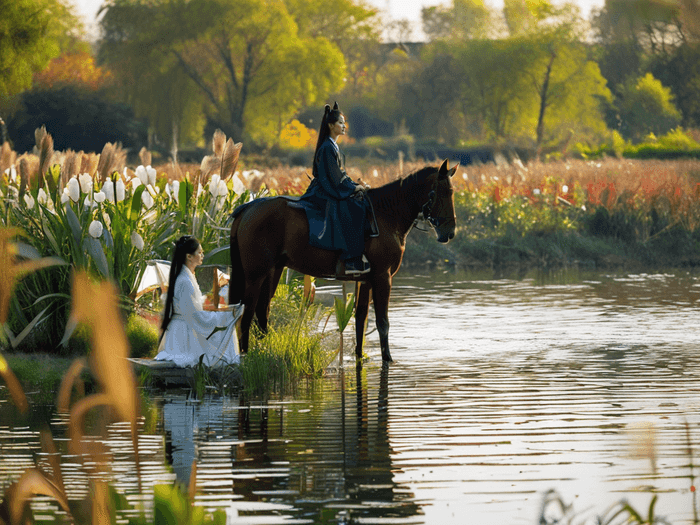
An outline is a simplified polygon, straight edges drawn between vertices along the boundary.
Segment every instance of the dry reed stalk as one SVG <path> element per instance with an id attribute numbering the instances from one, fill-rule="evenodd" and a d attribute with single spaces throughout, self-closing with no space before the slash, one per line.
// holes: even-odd
<path id="1" fill-rule="evenodd" d="M 139 157 L 141 161 L 141 165 L 146 166 L 152 165 L 152 155 L 148 150 L 146 147 L 142 147 L 139 153 Z"/>
<path id="2" fill-rule="evenodd" d="M 243 145 L 240 142 L 235 144 L 231 138 L 229 138 L 223 151 L 221 165 L 221 171 L 220 176 L 222 180 L 228 180 L 235 172 L 238 163 L 239 155 Z"/>
<path id="3" fill-rule="evenodd" d="M 20 185 L 19 192 L 19 196 L 20 200 L 23 197 L 29 183 L 30 177 L 30 171 L 29 164 L 28 160 L 23 156 L 20 160 L 19 165 Z"/>
<path id="4" fill-rule="evenodd" d="M 13 151 L 8 142 L 4 142 L 0 150 L 0 175 L 4 173 L 9 168 L 14 165 L 16 157 L 16 153 Z"/>
<path id="5" fill-rule="evenodd" d="M 47 131 L 45 126 L 43 125 L 39 128 L 35 129 L 35 143 L 37 148 L 39 148 L 40 147 L 44 137 L 47 135 Z"/>
<path id="6" fill-rule="evenodd" d="M 38 184 L 40 188 L 44 186 L 45 177 L 52 162 L 54 155 L 53 140 L 50 134 L 47 133 L 43 135 L 40 145 L 39 160 L 39 173 Z M 53 192 L 55 184 L 52 178 L 50 178 L 46 181 L 49 185 L 49 187 Z"/>
<path id="7" fill-rule="evenodd" d="M 105 181 L 115 160 L 114 156 L 115 150 L 115 145 L 111 143 L 106 143 L 99 157 L 99 161 L 97 167 L 97 174 L 101 183 Z"/>
<path id="8" fill-rule="evenodd" d="M 77 154 L 71 150 L 66 150 L 61 168 L 60 189 L 64 188 L 69 180 L 77 174 L 78 168 L 77 162 L 82 156 L 82 152 Z"/>
<path id="9" fill-rule="evenodd" d="M 226 141 L 226 137 L 224 133 L 220 129 L 216 129 L 213 135 L 212 146 L 213 153 L 215 157 L 222 158 Z"/>

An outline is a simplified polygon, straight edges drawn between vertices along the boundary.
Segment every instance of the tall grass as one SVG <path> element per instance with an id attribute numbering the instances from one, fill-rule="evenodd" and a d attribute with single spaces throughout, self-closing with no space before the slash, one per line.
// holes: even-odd
<path id="1" fill-rule="evenodd" d="M 247 395 L 256 396 L 266 395 L 272 392 L 286 393 L 294 387 L 295 382 L 304 377 L 317 377 L 323 374 L 337 354 L 338 339 L 336 334 L 325 330 L 326 323 L 331 313 L 330 309 L 318 304 L 310 304 L 302 293 L 304 285 L 297 280 L 279 284 L 271 305 L 271 316 L 267 334 L 264 334 L 254 326 L 248 352 L 242 359 L 241 368 L 243 387 Z"/>

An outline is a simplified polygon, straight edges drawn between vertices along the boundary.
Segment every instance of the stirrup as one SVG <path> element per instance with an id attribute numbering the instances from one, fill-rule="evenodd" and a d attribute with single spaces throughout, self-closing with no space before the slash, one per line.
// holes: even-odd
<path id="1" fill-rule="evenodd" d="M 357 268 L 354 263 L 350 263 L 349 268 L 345 262 L 345 275 L 362 275 L 370 272 L 371 268 L 369 262 L 363 253 L 361 260 L 362 265 L 361 268 Z"/>

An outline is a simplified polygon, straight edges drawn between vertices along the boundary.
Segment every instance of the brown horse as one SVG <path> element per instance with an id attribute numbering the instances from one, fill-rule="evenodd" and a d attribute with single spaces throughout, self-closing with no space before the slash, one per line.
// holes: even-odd
<path id="1" fill-rule="evenodd" d="M 456 224 L 451 177 L 458 166 L 450 169 L 446 159 L 440 167 L 425 167 L 403 178 L 366 192 L 375 212 L 379 235 L 368 239 L 365 244 L 365 254 L 371 265 L 371 272 L 357 277 L 344 275 L 337 270 L 339 252 L 324 250 L 309 246 L 309 230 L 305 211 L 290 206 L 289 200 L 281 197 L 256 200 L 235 209 L 230 239 L 231 279 L 229 286 L 229 304 L 244 302 L 245 310 L 241 323 L 240 343 L 241 351 L 246 352 L 248 348 L 250 327 L 255 314 L 261 330 L 266 331 L 270 304 L 284 267 L 315 277 L 361 281 L 356 301 L 355 321 L 356 325 L 356 356 L 361 358 L 365 327 L 369 309 L 370 296 L 373 298 L 383 361 L 391 361 L 388 339 L 389 324 L 388 307 L 393 277 L 400 267 L 404 253 L 406 236 L 420 216 L 434 227 L 439 242 L 445 243 L 454 237 Z"/>

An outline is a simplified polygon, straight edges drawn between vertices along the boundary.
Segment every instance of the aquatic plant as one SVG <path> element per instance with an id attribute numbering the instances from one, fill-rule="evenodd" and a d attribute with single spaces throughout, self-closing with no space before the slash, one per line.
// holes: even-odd
<path id="1" fill-rule="evenodd" d="M 327 309 L 321 305 L 311 303 L 310 285 L 304 286 L 304 276 L 297 276 L 288 283 L 280 283 L 271 304 L 271 314 L 268 332 L 264 335 L 254 326 L 248 352 L 243 356 L 240 368 L 245 392 L 249 395 L 261 395 L 291 387 L 295 381 L 303 377 L 313 377 L 323 373 L 336 355 L 336 349 L 332 347 L 332 341 L 322 327 L 322 319 L 328 315 Z"/>

